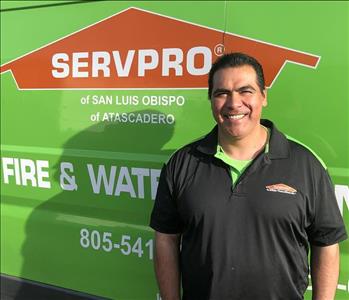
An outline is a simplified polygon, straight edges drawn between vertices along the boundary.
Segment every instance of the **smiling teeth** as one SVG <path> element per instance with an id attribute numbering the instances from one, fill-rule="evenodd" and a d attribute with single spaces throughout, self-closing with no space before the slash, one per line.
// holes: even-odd
<path id="1" fill-rule="evenodd" d="M 228 118 L 231 119 L 235 120 L 243 118 L 245 115 L 243 114 L 240 114 L 236 115 L 228 115 Z"/>

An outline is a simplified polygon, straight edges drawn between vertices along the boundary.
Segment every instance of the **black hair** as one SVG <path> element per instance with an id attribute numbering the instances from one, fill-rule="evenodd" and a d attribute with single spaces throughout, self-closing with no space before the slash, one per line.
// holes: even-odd
<path id="1" fill-rule="evenodd" d="M 257 83 L 261 92 L 265 89 L 265 83 L 263 71 L 261 64 L 254 58 L 248 55 L 241 53 L 235 52 L 237 53 L 231 53 L 225 54 L 217 59 L 213 64 L 209 72 L 208 83 L 208 96 L 210 100 L 213 86 L 213 79 L 214 75 L 218 70 L 230 67 L 238 67 L 242 66 L 247 65 L 251 66 L 255 71 L 257 76 Z"/>

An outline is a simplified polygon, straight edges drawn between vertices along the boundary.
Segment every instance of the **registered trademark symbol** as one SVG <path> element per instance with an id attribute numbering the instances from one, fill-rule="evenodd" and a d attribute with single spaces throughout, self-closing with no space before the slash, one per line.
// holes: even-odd
<path id="1" fill-rule="evenodd" d="M 216 56 L 222 56 L 224 54 L 225 48 L 223 44 L 217 44 L 214 49 L 214 52 Z"/>

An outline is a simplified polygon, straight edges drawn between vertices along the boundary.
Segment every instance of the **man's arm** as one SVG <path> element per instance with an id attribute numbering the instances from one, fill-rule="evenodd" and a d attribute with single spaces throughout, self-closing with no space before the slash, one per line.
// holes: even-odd
<path id="1" fill-rule="evenodd" d="M 339 248 L 338 244 L 334 244 L 334 245 L 323 247 L 312 246 L 311 253 L 311 271 L 313 296 L 312 297 L 313 300 L 333 300 L 335 296 L 337 285 L 339 273 Z"/>
<path id="2" fill-rule="evenodd" d="M 180 281 L 179 258 L 179 254 L 180 234 L 166 234 L 155 231 L 155 271 L 160 291 L 161 296 L 163 300 L 180 300 Z"/>

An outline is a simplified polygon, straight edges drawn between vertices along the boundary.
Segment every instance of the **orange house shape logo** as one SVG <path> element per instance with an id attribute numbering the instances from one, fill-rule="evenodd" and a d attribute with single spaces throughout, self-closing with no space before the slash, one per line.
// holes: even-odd
<path id="1" fill-rule="evenodd" d="M 307 67 L 316 68 L 320 60 L 319 56 L 295 50 L 234 34 L 221 31 L 136 8 L 132 7 L 71 34 L 22 56 L 1 66 L 1 73 L 11 71 L 19 89 L 174 89 L 202 89 L 207 88 L 207 75 L 212 63 L 216 58 L 224 53 L 233 52 L 242 52 L 257 58 L 262 65 L 265 73 L 266 86 L 270 88 L 287 62 L 293 63 Z"/>

